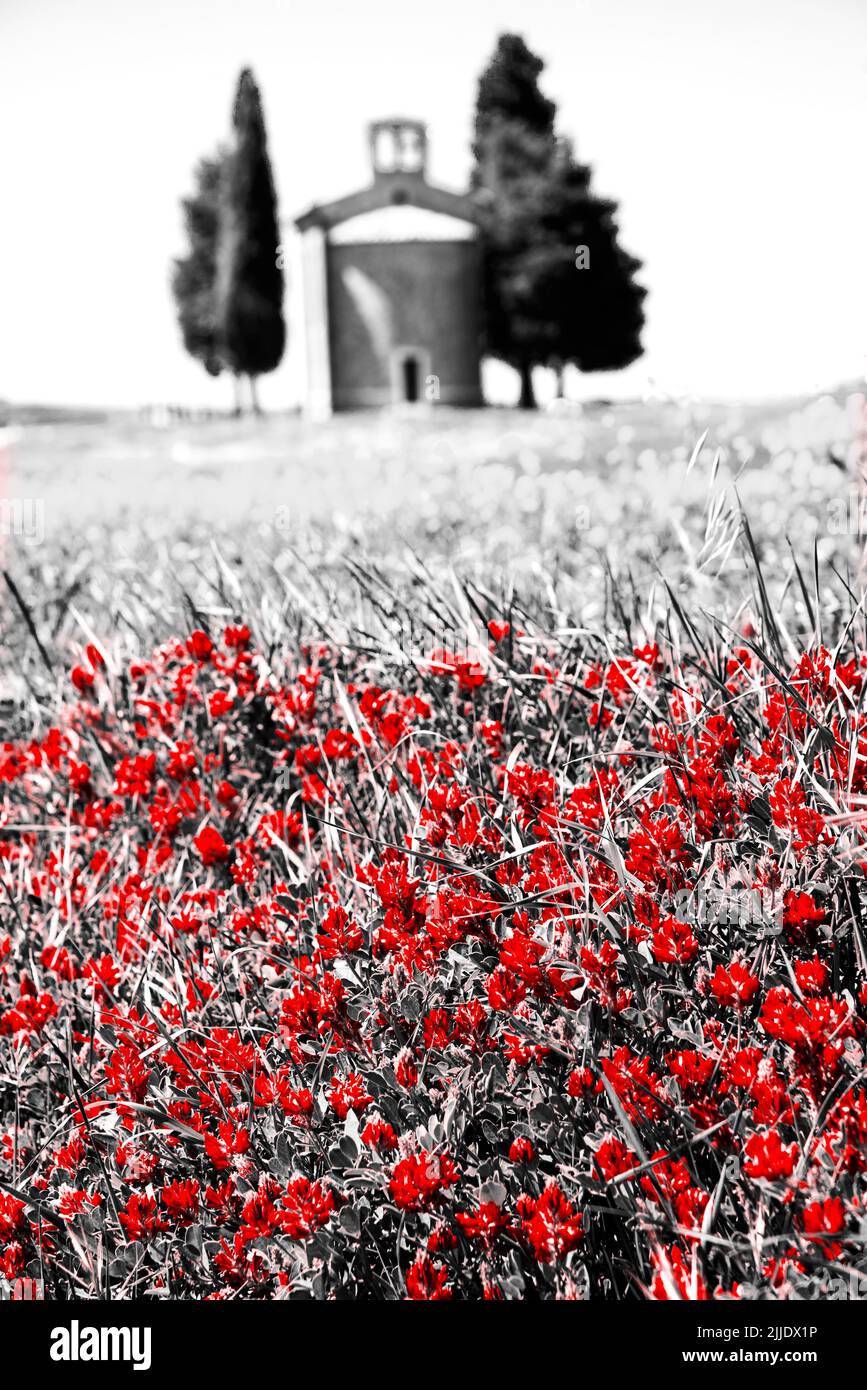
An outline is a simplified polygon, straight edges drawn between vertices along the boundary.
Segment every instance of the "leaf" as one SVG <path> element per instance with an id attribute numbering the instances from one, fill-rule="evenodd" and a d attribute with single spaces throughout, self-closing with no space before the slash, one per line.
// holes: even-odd
<path id="1" fill-rule="evenodd" d="M 340 1211 L 338 1220 L 341 1228 L 349 1235 L 356 1238 L 360 1236 L 361 1230 L 361 1221 L 359 1213 L 354 1207 L 344 1206 Z"/>
<path id="2" fill-rule="evenodd" d="M 504 1206 L 507 1196 L 507 1189 L 502 1183 L 495 1181 L 491 1181 L 483 1184 L 480 1190 L 480 1201 L 483 1203 L 493 1203 L 499 1207 Z"/>
<path id="3" fill-rule="evenodd" d="M 201 1257 L 203 1249 L 203 1233 L 201 1225 L 197 1224 L 193 1224 L 187 1230 L 185 1242 L 186 1247 L 196 1255 Z"/>
<path id="4" fill-rule="evenodd" d="M 288 1139 L 286 1133 L 281 1131 L 277 1136 L 275 1146 L 275 1155 L 277 1171 L 282 1174 L 286 1174 L 291 1170 L 292 1164 L 292 1155 Z"/>

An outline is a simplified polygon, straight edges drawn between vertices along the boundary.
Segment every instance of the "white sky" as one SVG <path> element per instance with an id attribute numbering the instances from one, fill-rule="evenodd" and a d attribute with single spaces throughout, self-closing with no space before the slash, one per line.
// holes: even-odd
<path id="1" fill-rule="evenodd" d="M 229 381 L 211 382 L 180 346 L 168 284 L 171 257 L 183 249 L 178 199 L 190 189 L 193 165 L 226 133 L 237 71 L 250 64 L 261 86 L 282 216 L 363 185 L 368 177 L 364 124 L 376 115 L 416 115 L 429 122 L 433 181 L 464 186 L 477 77 L 502 30 L 519 31 L 547 63 L 542 85 L 558 103 L 560 127 L 576 139 L 578 156 L 594 166 L 596 189 L 619 200 L 623 243 L 644 261 L 649 293 L 645 357 L 628 379 L 635 386 L 650 376 L 668 391 L 750 395 L 812 389 L 862 375 L 867 361 L 867 187 L 863 148 L 867 113 L 867 0 L 441 0 L 427 5 L 391 0 L 0 0 L 0 397 L 16 400 L 135 405 L 147 401 L 229 404 Z M 265 405 L 289 404 L 294 373 L 287 363 L 262 385 Z"/>

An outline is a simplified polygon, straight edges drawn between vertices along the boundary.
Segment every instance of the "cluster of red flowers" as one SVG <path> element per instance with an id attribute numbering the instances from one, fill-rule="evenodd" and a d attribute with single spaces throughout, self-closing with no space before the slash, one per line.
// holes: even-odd
<path id="1" fill-rule="evenodd" d="M 492 616 L 490 647 L 467 665 L 441 652 L 383 683 L 384 665 L 315 643 L 266 660 L 244 624 L 173 640 L 122 671 L 93 644 L 73 670 L 54 726 L 0 745 L 0 1279 L 41 1278 L 50 1296 L 478 1298 L 783 1298 L 827 1295 L 834 1279 L 865 1268 L 867 1133 L 864 823 L 867 790 L 866 654 L 812 649 L 793 667 L 746 647 L 682 662 L 651 640 L 624 655 L 559 664 L 557 643 Z M 761 908 L 748 919 L 700 909 L 748 894 Z"/>

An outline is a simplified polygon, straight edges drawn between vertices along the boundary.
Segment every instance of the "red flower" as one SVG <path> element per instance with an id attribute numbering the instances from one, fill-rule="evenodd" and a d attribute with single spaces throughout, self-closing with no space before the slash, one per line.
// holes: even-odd
<path id="1" fill-rule="evenodd" d="M 741 1010 L 754 996 L 759 986 L 758 977 L 753 975 L 742 961 L 734 959 L 727 968 L 719 964 L 711 980 L 711 989 L 719 1003 Z"/>
<path id="2" fill-rule="evenodd" d="M 46 945 L 40 955 L 40 964 L 46 969 L 56 974 L 60 979 L 71 981 L 77 978 L 78 971 L 74 962 L 65 947 Z"/>
<path id="3" fill-rule="evenodd" d="M 56 1210 L 63 1220 L 70 1221 L 89 1208 L 95 1208 L 103 1205 L 103 1198 L 101 1194 L 71 1188 L 67 1184 L 63 1184 L 60 1189 L 56 1206 Z"/>
<path id="4" fill-rule="evenodd" d="M 825 835 L 824 821 L 821 815 L 807 804 L 803 786 L 786 778 L 778 780 L 769 796 L 769 802 L 775 826 L 791 834 L 793 846 L 798 853 L 816 845 Z"/>
<path id="5" fill-rule="evenodd" d="M 517 1209 L 521 1224 L 522 1235 L 540 1263 L 550 1263 L 563 1258 L 579 1244 L 585 1233 L 581 1215 L 566 1198 L 555 1181 L 550 1181 L 540 1197 L 536 1198 L 524 1195 L 518 1199 Z"/>
<path id="6" fill-rule="evenodd" d="M 364 944 L 365 937 L 356 922 L 350 919 L 349 915 L 344 908 L 337 906 L 329 910 L 324 916 L 321 929 L 317 934 L 317 944 L 323 959 L 330 960 L 349 955 L 361 949 Z"/>
<path id="7" fill-rule="evenodd" d="M 603 1141 L 596 1152 L 594 1165 L 598 1173 L 605 1181 L 609 1181 L 618 1176 L 638 1167 L 639 1159 L 619 1138 L 612 1136 Z"/>
<path id="8" fill-rule="evenodd" d="M 783 985 L 770 990 L 765 1000 L 760 1018 L 761 1025 L 769 1036 L 780 1039 L 800 1051 L 815 1054 L 830 1047 L 831 1051 L 824 1059 L 830 1065 L 842 1049 L 842 1040 L 853 1032 L 850 1009 L 846 1002 L 835 997 L 807 998 L 801 1002 Z"/>
<path id="9" fill-rule="evenodd" d="M 168 1227 L 158 1211 L 156 1198 L 150 1193 L 135 1193 L 130 1198 L 125 1208 L 118 1213 L 119 1220 L 124 1229 L 127 1240 L 131 1242 L 146 1241 Z"/>
<path id="10" fill-rule="evenodd" d="M 695 1257 L 686 1257 L 677 1246 L 667 1248 L 658 1245 L 652 1252 L 652 1262 L 656 1272 L 651 1289 L 651 1299 L 664 1301 L 676 1300 L 705 1301 L 710 1298 Z"/>
<path id="11" fill-rule="evenodd" d="M 72 668 L 71 675 L 71 681 L 74 686 L 80 693 L 84 693 L 92 687 L 94 682 L 94 674 L 80 665 L 77 665 Z"/>
<path id="12" fill-rule="evenodd" d="M 579 1098 L 592 1091 L 598 1092 L 602 1090 L 601 1082 L 597 1081 L 591 1069 L 587 1067 L 572 1070 L 569 1076 L 567 1084 L 567 1090 L 569 1095 L 575 1098 Z"/>
<path id="13" fill-rule="evenodd" d="M 523 1136 L 519 1136 L 512 1141 L 509 1151 L 509 1158 L 512 1163 L 532 1163 L 535 1159 L 535 1150 L 531 1141 L 527 1138 Z"/>
<path id="14" fill-rule="evenodd" d="M 459 1176 L 448 1152 L 438 1156 L 431 1152 L 425 1151 L 419 1154 L 409 1156 L 396 1164 L 389 1182 L 389 1190 L 395 1203 L 400 1209 L 418 1211 L 427 1207 L 436 1196 L 458 1180 Z"/>
<path id="15" fill-rule="evenodd" d="M 0 1190 L 0 1241 L 6 1242 L 12 1240 L 16 1234 L 24 1231 L 27 1225 L 25 1213 L 25 1203 Z"/>
<path id="16" fill-rule="evenodd" d="M 746 1160 L 743 1166 L 746 1174 L 753 1178 L 775 1181 L 790 1177 L 794 1169 L 799 1153 L 797 1145 L 785 1146 L 775 1130 L 764 1133 L 755 1133 L 749 1137 L 744 1147 Z"/>
<path id="17" fill-rule="evenodd" d="M 804 1208 L 801 1219 L 804 1232 L 808 1239 L 815 1242 L 826 1258 L 837 1259 L 843 1249 L 839 1242 L 825 1239 L 826 1235 L 837 1235 L 844 1230 L 846 1218 L 845 1208 L 841 1198 L 837 1197 L 813 1202 Z"/>
<path id="18" fill-rule="evenodd" d="M 172 1220 L 183 1226 L 189 1225 L 197 1221 L 199 1210 L 199 1183 L 195 1178 L 185 1180 L 177 1180 L 163 1187 L 161 1195 L 163 1205 Z"/>
<path id="19" fill-rule="evenodd" d="M 250 1149 L 250 1133 L 244 1128 L 236 1129 L 230 1120 L 219 1123 L 218 1135 L 207 1134 L 205 1138 L 205 1152 L 215 1168 L 222 1170 L 231 1166 L 233 1158 L 242 1156 Z"/>
<path id="20" fill-rule="evenodd" d="M 511 1014 L 526 996 L 527 990 L 523 982 L 515 975 L 499 965 L 488 978 L 486 985 L 488 1000 L 493 1009 Z"/>
<path id="21" fill-rule="evenodd" d="M 210 715 L 214 718 L 219 718 L 224 716 L 232 710 L 234 703 L 232 696 L 225 691 L 219 690 L 212 693 L 208 700 L 208 706 Z"/>
<path id="22" fill-rule="evenodd" d="M 398 1138 L 392 1126 L 384 1121 L 379 1117 L 373 1117 L 365 1126 L 361 1133 L 361 1141 L 369 1147 L 382 1152 L 393 1152 L 398 1146 Z"/>
<path id="23" fill-rule="evenodd" d="M 829 971 L 827 966 L 814 954 L 813 959 L 808 961 L 797 961 L 794 965 L 794 970 L 798 986 L 804 994 L 811 995 L 821 994 L 827 983 Z"/>
<path id="24" fill-rule="evenodd" d="M 37 995 L 31 981 L 22 978 L 19 999 L 10 1009 L 0 1015 L 0 1035 L 12 1033 L 40 1033 L 48 1022 L 58 1014 L 57 1005 L 52 995 L 46 992 Z"/>
<path id="25" fill-rule="evenodd" d="M 231 853 L 230 849 L 217 829 L 206 825 L 195 838 L 194 843 L 203 863 L 207 867 L 227 861 Z"/>
<path id="26" fill-rule="evenodd" d="M 629 1118 L 634 1121 L 638 1116 L 652 1121 L 659 1117 L 661 1110 L 658 1100 L 659 1077 L 651 1071 L 649 1059 L 636 1057 L 626 1046 L 617 1049 L 612 1058 L 606 1058 L 601 1061 L 602 1070 L 624 1107 Z"/>
<path id="27" fill-rule="evenodd" d="M 698 953 L 698 942 L 689 926 L 669 916 L 662 923 L 652 936 L 652 947 L 654 958 L 660 962 L 670 962 L 685 965 L 694 960 Z"/>
<path id="28" fill-rule="evenodd" d="M 398 1084 L 405 1089 L 411 1089 L 417 1085 L 419 1076 L 418 1069 L 411 1051 L 407 1048 L 402 1048 L 395 1060 L 395 1077 Z"/>
<path id="29" fill-rule="evenodd" d="M 214 649 L 210 638 L 203 630 L 194 630 L 187 640 L 186 645 L 188 652 L 198 661 L 202 663 L 209 661 Z"/>
<path id="30" fill-rule="evenodd" d="M 452 1291 L 447 1281 L 447 1271 L 443 1266 L 437 1265 L 422 1251 L 416 1257 L 406 1276 L 407 1300 L 447 1301 L 452 1299 Z"/>
<path id="31" fill-rule="evenodd" d="M 303 1176 L 298 1176 L 288 1183 L 285 1193 L 281 1198 L 275 1220 L 280 1228 L 294 1240 L 307 1239 L 328 1222 L 335 1209 L 335 1201 L 332 1191 L 319 1182 L 312 1182 Z"/>
<path id="32" fill-rule="evenodd" d="M 811 942 L 817 938 L 817 929 L 825 920 L 825 912 L 823 907 L 819 905 L 810 893 L 788 890 L 784 896 L 783 925 L 789 940 L 796 943 L 803 941 Z"/>
<path id="33" fill-rule="evenodd" d="M 297 1122 L 302 1122 L 314 1113 L 315 1107 L 315 1100 L 311 1091 L 307 1088 L 293 1088 L 286 1080 L 281 1078 L 276 1087 L 276 1096 L 281 1108 Z"/>
<path id="34" fill-rule="evenodd" d="M 366 1092 L 361 1075 L 353 1072 L 342 1078 L 337 1074 L 334 1075 L 328 1095 L 329 1103 L 341 1120 L 345 1120 L 351 1108 L 360 1115 L 372 1103 L 373 1097 Z"/>
<path id="35" fill-rule="evenodd" d="M 479 1240 L 488 1248 L 492 1246 L 500 1233 L 509 1229 L 509 1219 L 496 1202 L 481 1202 L 475 1211 L 455 1213 L 455 1218 L 466 1236 L 470 1239 Z"/>

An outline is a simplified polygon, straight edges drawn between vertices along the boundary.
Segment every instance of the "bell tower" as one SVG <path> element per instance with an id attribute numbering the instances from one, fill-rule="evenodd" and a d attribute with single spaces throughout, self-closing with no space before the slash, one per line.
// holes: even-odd
<path id="1" fill-rule="evenodd" d="M 424 123 L 416 120 L 401 118 L 374 121 L 369 127 L 369 140 L 373 173 L 375 182 L 394 175 L 415 176 L 424 181 L 426 170 L 427 148 L 427 132 Z"/>

